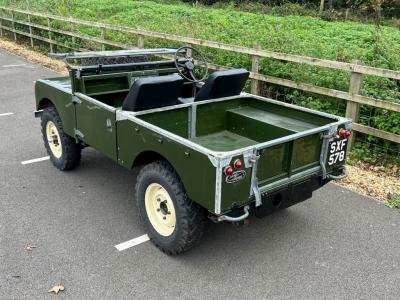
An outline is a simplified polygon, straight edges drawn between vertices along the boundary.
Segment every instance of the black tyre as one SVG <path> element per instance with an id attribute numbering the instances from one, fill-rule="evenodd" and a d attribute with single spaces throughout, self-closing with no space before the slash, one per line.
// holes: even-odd
<path id="1" fill-rule="evenodd" d="M 199 241 L 203 234 L 205 225 L 205 217 L 204 210 L 195 203 L 188 199 L 182 183 L 179 177 L 169 163 L 165 161 L 157 161 L 143 167 L 138 174 L 135 189 L 135 195 L 141 219 L 145 227 L 149 237 L 158 248 L 169 255 L 177 255 L 190 249 Z"/>
<path id="2" fill-rule="evenodd" d="M 61 120 L 55 107 L 51 106 L 44 109 L 41 117 L 42 137 L 48 154 L 54 166 L 61 170 L 70 170 L 76 167 L 80 161 L 82 147 L 76 143 L 75 139 L 65 134 Z"/>

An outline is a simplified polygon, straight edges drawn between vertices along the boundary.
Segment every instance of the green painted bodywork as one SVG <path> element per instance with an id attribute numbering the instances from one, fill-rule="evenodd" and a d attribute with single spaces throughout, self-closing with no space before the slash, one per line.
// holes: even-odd
<path id="1" fill-rule="evenodd" d="M 69 77 L 60 77 L 56 78 L 51 78 L 37 81 L 35 84 L 35 89 L 36 107 L 39 111 L 51 102 L 56 108 L 59 114 L 62 121 L 64 127 L 64 131 L 70 136 L 74 136 L 75 120 L 75 108 L 72 102 L 72 98 L 71 81 Z"/>
<path id="2" fill-rule="evenodd" d="M 170 139 L 163 136 L 163 135 L 138 125 L 128 120 L 124 120 L 117 123 L 118 131 L 119 163 L 128 168 L 132 168 L 135 158 L 143 152 L 154 152 L 159 154 L 170 162 L 180 177 L 190 198 L 210 210 L 214 210 L 215 188 L 215 178 L 216 172 L 207 155 L 202 154 Z"/>
<path id="3" fill-rule="evenodd" d="M 117 120 L 117 113 L 132 83 L 137 77 L 161 74 L 167 70 L 157 70 L 90 74 L 78 78 L 72 70 L 69 77 L 64 77 L 40 80 L 36 82 L 36 102 L 38 110 L 45 108 L 50 102 L 55 106 L 62 120 L 65 132 L 82 143 L 91 146 L 128 169 L 133 168 L 140 158 L 160 156 L 169 161 L 181 178 L 189 198 L 203 206 L 211 212 L 215 209 L 217 169 L 208 155 L 174 139 L 174 135 L 178 136 L 212 151 L 221 152 L 237 150 L 336 122 L 336 119 L 257 99 L 251 96 L 206 103 L 197 105 L 195 136 L 190 136 L 189 106 L 182 105 L 173 109 L 146 113 L 135 116 L 147 124 L 151 124 L 172 134 L 167 136 L 161 132 L 127 119 Z M 319 133 L 286 142 L 261 150 L 257 173 L 257 182 L 260 187 L 319 165 L 322 141 Z M 242 169 L 247 173 L 243 180 L 233 183 L 227 183 L 223 173 L 221 195 L 221 214 L 254 200 L 250 197 L 252 168 L 249 166 Z M 244 161 L 243 153 L 232 157 L 230 165 L 237 159 Z M 89 97 L 72 97 L 77 91 Z"/>

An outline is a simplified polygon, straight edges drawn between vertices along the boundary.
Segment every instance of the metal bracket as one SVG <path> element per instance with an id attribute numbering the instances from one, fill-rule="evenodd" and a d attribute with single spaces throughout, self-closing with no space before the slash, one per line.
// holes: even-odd
<path id="1" fill-rule="evenodd" d="M 220 214 L 221 212 L 222 183 L 223 169 L 225 167 L 229 164 L 232 159 L 232 157 L 226 157 L 224 158 L 216 157 L 209 155 L 208 154 L 208 158 L 215 168 L 216 172 L 215 191 L 215 202 L 214 213 L 216 214 Z"/>
<path id="2" fill-rule="evenodd" d="M 82 100 L 78 97 L 74 95 L 72 97 L 72 103 L 78 104 L 82 104 Z"/>
<path id="3" fill-rule="evenodd" d="M 253 162 L 252 162 L 253 160 L 254 150 L 249 150 L 251 151 L 246 151 L 248 152 L 243 153 L 243 157 L 246 169 L 247 168 L 249 168 L 253 166 Z"/>
<path id="4" fill-rule="evenodd" d="M 353 124 L 351 121 L 345 124 L 345 126 L 346 130 L 350 130 L 350 132 L 353 128 Z"/>
<path id="5" fill-rule="evenodd" d="M 34 117 L 37 118 L 41 117 L 41 116 L 43 112 L 43 110 L 37 110 L 39 111 L 34 111 Z"/>
<path id="6" fill-rule="evenodd" d="M 331 130 L 327 133 L 328 132 L 324 132 L 324 134 L 321 134 L 321 139 L 323 139 L 322 144 L 320 156 L 320 165 L 322 172 L 322 179 L 326 179 L 327 175 L 327 172 L 325 164 L 329 141 L 331 137 Z"/>
<path id="7" fill-rule="evenodd" d="M 112 122 L 110 118 L 107 118 L 106 121 L 106 127 L 108 131 L 112 132 Z"/>
<path id="8" fill-rule="evenodd" d="M 74 129 L 74 133 L 75 137 L 80 139 L 83 140 L 84 138 L 84 134 L 80 131 L 78 129 Z"/>
<path id="9" fill-rule="evenodd" d="M 80 79 L 81 77 L 81 69 L 76 69 L 76 74 L 75 75 L 76 79 Z"/>
<path id="10" fill-rule="evenodd" d="M 258 186 L 257 173 L 258 161 L 260 157 L 257 153 L 257 150 L 254 150 L 253 154 L 250 158 L 249 161 L 252 165 L 251 185 L 251 189 L 250 194 L 255 196 L 255 206 L 257 207 L 262 205 L 262 203 L 261 194 Z"/>

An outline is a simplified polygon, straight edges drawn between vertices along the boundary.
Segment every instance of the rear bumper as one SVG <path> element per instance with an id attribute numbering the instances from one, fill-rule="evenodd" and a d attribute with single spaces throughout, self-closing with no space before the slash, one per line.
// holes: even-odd
<path id="1" fill-rule="evenodd" d="M 284 209 L 293 205 L 306 200 L 312 197 L 313 192 L 321 187 L 331 180 L 327 179 L 322 179 L 322 176 L 315 175 L 308 179 L 303 181 L 290 184 L 286 187 L 273 192 L 267 193 L 262 193 L 261 196 L 262 204 L 258 207 L 253 206 L 253 210 L 254 214 L 258 217 L 262 217 L 270 214 L 274 212 L 279 210 Z"/>
<path id="2" fill-rule="evenodd" d="M 237 207 L 233 209 L 228 213 L 214 219 L 217 222 L 222 221 L 237 222 L 242 221 L 250 215 L 254 215 L 261 218 L 306 200 L 312 197 L 314 191 L 320 188 L 333 179 L 328 176 L 325 180 L 321 174 L 316 174 L 303 180 L 290 183 L 284 187 L 268 192 L 261 192 L 261 205 L 257 206 L 254 199 L 244 207 Z M 337 176 L 331 176 L 334 177 L 342 177 L 342 175 Z M 344 174 L 343 169 L 340 173 Z"/>

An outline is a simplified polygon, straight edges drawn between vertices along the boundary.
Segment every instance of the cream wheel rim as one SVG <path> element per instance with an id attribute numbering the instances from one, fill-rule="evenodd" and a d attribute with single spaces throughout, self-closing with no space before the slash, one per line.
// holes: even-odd
<path id="1" fill-rule="evenodd" d="M 56 126 L 53 121 L 48 121 L 46 127 L 46 133 L 49 146 L 52 153 L 56 158 L 60 158 L 62 155 L 62 147 L 59 132 Z"/>
<path id="2" fill-rule="evenodd" d="M 169 194 L 164 187 L 157 183 L 151 183 L 147 188 L 145 192 L 145 206 L 148 218 L 150 222 L 153 227 L 160 235 L 165 236 L 170 236 L 174 232 L 176 224 L 176 215 L 174 205 L 171 198 Z"/>

